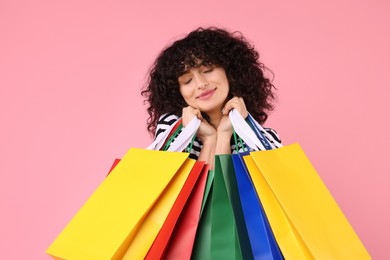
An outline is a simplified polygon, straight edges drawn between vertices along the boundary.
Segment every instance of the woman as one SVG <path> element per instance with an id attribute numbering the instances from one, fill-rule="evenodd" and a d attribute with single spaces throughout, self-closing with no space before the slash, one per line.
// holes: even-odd
<path id="1" fill-rule="evenodd" d="M 213 167 L 214 154 L 229 154 L 237 148 L 232 144 L 233 128 L 228 116 L 229 111 L 234 108 L 246 119 L 249 112 L 261 125 L 265 122 L 268 116 L 267 112 L 273 110 L 274 87 L 268 78 L 264 76 L 264 66 L 259 60 L 259 54 L 239 32 L 231 33 L 222 29 L 212 27 L 210 28 L 200 28 L 190 33 L 184 38 L 175 42 L 163 51 L 156 60 L 151 70 L 147 88 L 141 92 L 149 106 L 147 110 L 149 115 L 148 124 L 148 130 L 157 136 L 163 132 L 169 125 L 174 123 L 178 117 L 182 116 L 184 128 L 193 117 L 197 116 L 201 121 L 190 157 L 207 162 Z M 266 129 L 278 143 L 280 140 L 275 132 L 271 129 Z"/>

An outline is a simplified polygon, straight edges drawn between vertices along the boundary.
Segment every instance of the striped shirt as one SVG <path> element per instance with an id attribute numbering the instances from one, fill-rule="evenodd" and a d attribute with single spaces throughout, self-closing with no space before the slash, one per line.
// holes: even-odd
<path id="1" fill-rule="evenodd" d="M 155 139 L 161 134 L 171 127 L 180 117 L 172 113 L 168 113 L 161 116 L 157 122 L 156 132 L 155 135 Z M 281 144 L 281 141 L 276 131 L 270 128 L 263 128 L 268 133 L 262 132 L 267 139 L 271 145 L 275 147 Z M 200 152 L 202 148 L 202 143 L 199 138 L 195 137 L 189 157 L 196 160 L 199 156 Z M 232 136 L 230 143 L 231 145 L 231 153 L 240 153 L 245 151 L 245 143 L 238 142 L 236 147 L 236 142 Z M 273 138 L 268 138 L 267 134 L 271 136 Z M 277 143 L 275 146 L 275 141 Z"/>

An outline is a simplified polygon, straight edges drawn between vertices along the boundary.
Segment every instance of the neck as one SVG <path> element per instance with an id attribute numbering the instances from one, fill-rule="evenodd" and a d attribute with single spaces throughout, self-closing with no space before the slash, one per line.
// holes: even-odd
<path id="1" fill-rule="evenodd" d="M 208 114 L 210 120 L 210 124 L 216 129 L 217 129 L 223 116 L 222 112 L 221 111 L 217 111 L 212 113 L 207 113 L 207 116 Z"/>

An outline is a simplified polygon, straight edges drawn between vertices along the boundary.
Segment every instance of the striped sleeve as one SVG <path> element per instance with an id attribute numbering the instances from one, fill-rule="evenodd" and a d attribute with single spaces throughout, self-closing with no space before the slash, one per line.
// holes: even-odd
<path id="1" fill-rule="evenodd" d="M 271 143 L 274 148 L 278 148 L 282 146 L 282 142 L 278 134 L 274 129 L 270 128 L 264 128 L 265 132 L 265 136 L 270 143 Z"/>
<path id="2" fill-rule="evenodd" d="M 178 116 L 172 113 L 168 113 L 163 115 L 158 119 L 157 123 L 155 135 L 155 139 L 162 133 L 164 132 L 174 124 L 179 118 Z"/>
<path id="3" fill-rule="evenodd" d="M 157 122 L 155 137 L 156 138 L 161 134 L 165 132 L 168 128 L 169 129 L 179 118 L 180 117 L 172 113 L 169 113 L 162 115 Z M 193 143 L 190 153 L 189 157 L 196 160 L 199 156 L 202 146 L 202 144 L 200 140 L 196 137 Z"/>

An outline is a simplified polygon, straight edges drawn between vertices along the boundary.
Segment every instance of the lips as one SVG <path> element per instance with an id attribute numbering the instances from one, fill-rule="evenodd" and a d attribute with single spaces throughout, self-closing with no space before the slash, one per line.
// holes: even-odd
<path id="1" fill-rule="evenodd" d="M 202 100 L 207 99 L 212 96 L 215 92 L 216 88 L 214 89 L 208 90 L 201 93 L 197 98 Z"/>

